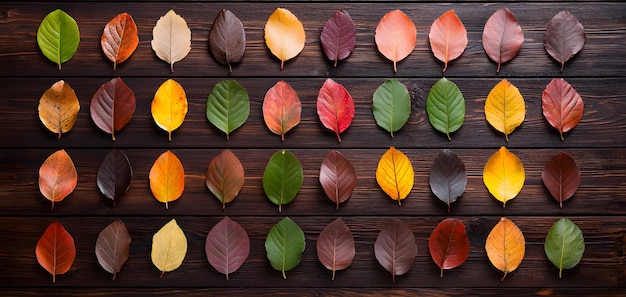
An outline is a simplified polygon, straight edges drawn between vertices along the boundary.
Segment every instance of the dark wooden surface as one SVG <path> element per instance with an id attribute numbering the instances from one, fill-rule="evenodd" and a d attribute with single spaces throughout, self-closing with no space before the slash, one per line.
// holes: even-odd
<path id="1" fill-rule="evenodd" d="M 403 296 L 532 296 L 624 296 L 626 288 L 626 56 L 626 3 L 589 1 L 565 2 L 496 3 L 485 1 L 386 3 L 381 1 L 215 2 L 82 2 L 17 2 L 0 4 L 0 143 L 0 292 L 8 296 L 22 296 L 185 295 Z M 429 26 L 437 16 L 453 8 L 468 28 L 469 45 L 461 57 L 450 64 L 446 76 L 457 84 L 465 96 L 467 108 L 465 125 L 449 141 L 430 126 L 424 108 L 429 88 L 440 78 L 443 64 L 435 60 L 428 45 Z M 120 75 L 136 94 L 138 107 L 130 124 L 118 134 L 115 143 L 92 123 L 89 114 L 89 99 L 101 84 Z M 251 236 L 251 254 L 245 264 L 227 281 L 207 263 L 203 243 L 209 230 L 226 214 L 241 224 Z M 206 99 L 214 84 L 224 79 L 235 79 L 247 89 L 251 100 L 250 119 L 228 139 L 205 119 Z M 391 276 L 375 261 L 373 245 L 379 231 L 395 216 L 407 222 L 417 238 L 418 252 L 413 270 L 391 282 Z M 58 7 L 76 18 L 82 35 L 78 53 L 59 70 L 38 51 L 35 34 L 41 18 Z M 498 8 L 507 6 L 517 16 L 526 37 L 520 54 L 495 74 L 496 65 L 485 56 L 480 39 L 485 20 Z M 582 122 L 562 140 L 546 122 L 541 111 L 541 92 L 553 77 L 565 77 L 584 98 L 585 110 Z M 280 212 L 263 194 L 261 177 L 267 161 L 277 149 L 290 149 L 304 165 L 304 184 L 295 200 Z M 504 77 L 520 88 L 527 105 L 526 121 L 510 137 L 509 144 L 485 122 L 483 108 L 488 91 Z M 286 65 L 283 71 L 264 45 L 263 27 L 267 18 L 277 6 L 288 8 L 302 20 L 307 36 L 305 50 Z M 402 9 L 417 24 L 417 49 L 392 72 L 392 65 L 376 51 L 373 35 L 378 20 L 391 9 Z M 488 157 L 504 144 L 523 161 L 527 180 L 519 196 L 504 208 L 488 192 L 482 182 L 482 169 Z M 247 37 L 245 60 L 231 72 L 215 62 L 208 52 L 207 35 L 214 17 L 221 8 L 231 9 L 243 22 Z M 435 225 L 446 217 L 458 217 L 466 224 L 471 246 L 469 258 L 461 267 L 445 272 L 442 279 L 428 252 L 428 238 Z M 39 123 L 36 106 L 42 93 L 60 78 L 71 84 L 82 106 L 75 127 L 59 140 Z M 288 215 L 304 230 L 307 246 L 300 265 L 287 273 L 287 281 L 271 268 L 265 256 L 264 239 L 271 226 Z M 483 248 L 486 236 L 502 215 L 511 218 L 525 234 L 527 253 L 520 267 L 501 282 L 501 272 L 492 267 Z M 282 142 L 264 126 L 260 107 L 266 90 L 281 79 L 290 82 L 303 102 L 302 121 Z M 573 12 L 585 26 L 587 42 L 583 50 L 559 72 L 559 65 L 544 52 L 542 41 L 546 23 L 563 8 Z M 35 244 L 48 223 L 58 219 L 74 237 L 78 251 L 73 268 L 53 285 L 49 274 L 37 264 L 34 253 Z M 392 76 L 407 85 L 413 101 L 409 123 L 393 137 L 376 126 L 371 111 L 372 94 L 380 84 Z M 150 47 L 151 31 L 157 19 L 172 8 L 186 19 L 192 31 L 192 52 L 169 72 L 169 66 L 157 58 Z M 315 242 L 321 229 L 337 217 L 342 217 L 355 235 L 357 253 L 353 265 L 330 281 L 330 273 L 316 260 Z M 428 176 L 432 160 L 443 147 L 454 150 L 465 163 L 469 177 L 467 190 L 450 211 L 429 192 Z M 335 135 L 321 126 L 315 110 L 316 94 L 327 76 L 345 85 L 356 101 L 355 119 L 338 144 Z M 562 217 L 568 217 L 582 228 L 587 248 L 580 264 L 558 278 L 558 272 L 543 253 L 543 241 L 551 225 Z M 38 168 L 48 155 L 60 148 L 66 149 L 76 164 L 79 177 L 77 190 L 52 210 L 37 187 Z M 239 197 L 224 210 L 204 185 L 207 163 L 224 148 L 229 148 L 241 159 L 246 173 L 245 185 Z M 415 187 L 401 207 L 385 196 L 376 183 L 374 173 L 379 158 L 391 144 L 407 154 L 415 169 Z M 175 78 L 186 89 L 190 110 L 182 127 L 174 133 L 172 142 L 152 121 L 149 106 L 155 91 L 166 78 Z M 140 43 L 134 55 L 113 73 L 111 64 L 101 53 L 99 41 L 103 25 L 123 10 L 132 14 L 139 28 Z M 325 155 L 335 148 L 351 159 L 359 178 L 352 198 L 337 210 L 318 184 L 319 167 Z M 169 148 L 184 162 L 186 187 L 183 196 L 166 210 L 150 193 L 147 174 L 155 158 Z M 357 25 L 357 46 L 352 56 L 335 68 L 324 57 L 319 44 L 320 28 L 336 9 L 347 9 Z M 540 181 L 544 162 L 561 149 L 573 156 L 582 172 L 582 183 L 576 195 L 560 209 Z M 189 240 L 189 249 L 182 267 L 161 277 L 150 261 L 151 236 L 171 218 L 176 218 Z M 113 148 L 120 148 L 128 155 L 135 173 L 130 190 L 114 208 L 99 195 L 94 179 L 101 160 Z M 130 258 L 114 281 L 98 264 L 93 250 L 98 233 L 115 218 L 122 218 L 132 236 Z"/>

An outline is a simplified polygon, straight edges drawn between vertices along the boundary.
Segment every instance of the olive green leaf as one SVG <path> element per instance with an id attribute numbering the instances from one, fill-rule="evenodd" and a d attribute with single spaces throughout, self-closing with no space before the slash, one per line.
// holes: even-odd
<path id="1" fill-rule="evenodd" d="M 406 123 L 409 117 L 411 110 L 410 96 L 405 86 L 395 79 L 389 79 L 377 88 L 373 96 L 373 103 L 372 107 L 374 117 L 378 126 L 391 133 L 391 137 L 393 137 L 393 133 L 401 129 Z"/>
<path id="2" fill-rule="evenodd" d="M 286 279 L 286 275 L 285 272 L 295 268 L 300 262 L 306 245 L 304 233 L 298 225 L 289 218 L 285 217 L 271 228 L 266 239 L 265 244 L 266 254 L 269 261 L 273 268 L 282 272 L 283 278 Z"/>
<path id="3" fill-rule="evenodd" d="M 216 127 L 225 133 L 228 140 L 230 133 L 245 123 L 248 118 L 250 111 L 250 103 L 247 91 L 239 84 L 233 80 L 224 80 L 215 85 L 207 100 L 206 115 L 208 120 Z"/>
<path id="4" fill-rule="evenodd" d="M 559 270 L 559 278 L 562 278 L 562 269 L 570 269 L 576 266 L 580 261 L 584 253 L 585 247 L 583 235 L 579 227 L 570 220 L 566 218 L 562 218 L 552 226 L 546 237 L 544 247 L 545 252 L 548 258 Z"/>

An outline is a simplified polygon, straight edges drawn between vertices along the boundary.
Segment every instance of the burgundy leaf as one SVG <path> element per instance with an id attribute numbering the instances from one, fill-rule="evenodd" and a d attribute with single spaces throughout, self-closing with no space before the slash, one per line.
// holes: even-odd
<path id="1" fill-rule="evenodd" d="M 113 206 L 115 206 L 117 200 L 124 195 L 127 191 L 129 189 L 133 174 L 131 166 L 127 156 L 120 150 L 114 149 L 105 157 L 100 166 L 97 173 L 97 185 L 102 195 L 113 201 Z"/>
<path id="2" fill-rule="evenodd" d="M 379 233 L 374 246 L 375 256 L 379 263 L 388 271 L 392 274 L 392 281 L 395 282 L 395 276 L 404 274 L 410 270 L 414 263 L 415 257 L 417 253 L 417 246 L 415 241 L 415 237 L 408 225 L 399 219 L 394 218 L 389 225 Z"/>
<path id="3" fill-rule="evenodd" d="M 578 124 L 582 117 L 584 109 L 584 104 L 582 98 L 572 86 L 568 82 L 561 78 L 555 78 L 548 84 L 542 94 L 542 104 L 543 114 L 550 124 L 560 132 L 561 140 L 564 140 L 563 133 L 570 131 L 572 129 Z"/>
<path id="4" fill-rule="evenodd" d="M 323 50 L 328 59 L 334 61 L 334 66 L 337 67 L 338 60 L 342 60 L 348 57 L 354 50 L 356 43 L 356 26 L 348 13 L 342 10 L 339 10 L 331 16 L 322 29 L 320 39 Z"/>
<path id="5" fill-rule="evenodd" d="M 431 168 L 429 182 L 431 190 L 437 198 L 448 205 L 448 212 L 450 212 L 450 204 L 454 202 L 464 193 L 467 182 L 467 176 L 465 166 L 463 162 L 458 156 L 448 149 L 445 149 L 439 153 Z"/>
<path id="6" fill-rule="evenodd" d="M 357 175 L 352 165 L 348 159 L 336 150 L 333 150 L 326 156 L 321 165 L 319 179 L 322 186 L 328 198 L 336 203 L 336 209 L 339 209 L 339 204 L 344 202 L 349 199 L 357 182 Z"/>
<path id="7" fill-rule="evenodd" d="M 130 121 L 134 113 L 136 106 L 135 96 L 131 89 L 118 77 L 111 80 L 100 87 L 93 96 L 91 101 L 90 110 L 91 117 L 95 124 L 103 131 L 112 135 L 112 138 L 115 142 L 115 132 L 120 130 L 126 126 Z"/>
<path id="8" fill-rule="evenodd" d="M 451 269 L 459 266 L 465 262 L 468 256 L 470 248 L 469 240 L 466 234 L 465 226 L 462 221 L 456 218 L 447 218 L 438 224 L 438 225 L 433 231 L 429 239 L 429 250 L 433 260 L 441 269 L 440 277 L 443 277 L 443 269 Z"/>
<path id="9" fill-rule="evenodd" d="M 550 20 L 544 34 L 544 47 L 546 50 L 553 58 L 561 63 L 561 71 L 563 71 L 564 63 L 576 54 L 583 48 L 585 41 L 585 34 L 583 25 L 578 20 L 576 17 L 567 11 L 561 11 Z"/>
<path id="10" fill-rule="evenodd" d="M 317 253 L 319 261 L 328 269 L 332 271 L 332 280 L 335 280 L 335 271 L 345 269 L 350 266 L 353 261 L 355 254 L 355 242 L 351 232 L 342 219 L 339 218 L 326 226 L 320 234 L 316 244 Z"/>
<path id="11" fill-rule="evenodd" d="M 248 257 L 250 250 L 250 243 L 248 235 L 246 231 L 241 225 L 227 217 L 225 217 L 213 227 L 206 237 L 205 248 L 207 258 L 210 264 L 219 272 L 226 275 L 226 279 L 228 282 L 229 274 L 239 269 Z"/>
<path id="12" fill-rule="evenodd" d="M 120 271 L 122 267 L 129 257 L 129 248 L 131 241 L 131 237 L 124 223 L 119 219 L 114 221 L 101 231 L 96 242 L 95 251 L 98 261 L 102 268 L 108 272 L 113 274 L 113 279 L 115 281 L 116 273 Z"/>
<path id="13" fill-rule="evenodd" d="M 232 71 L 232 67 L 231 63 L 239 63 L 243 59 L 246 43 L 246 37 L 244 28 L 242 22 L 229 10 L 222 9 L 216 17 L 211 27 L 208 38 L 209 44 L 209 48 L 213 56 L 220 64 L 228 66 L 231 73 Z"/>
<path id="14" fill-rule="evenodd" d="M 506 8 L 501 8 L 491 15 L 485 24 L 482 36 L 482 41 L 483 47 L 489 58 L 498 64 L 497 71 L 499 73 L 501 64 L 510 61 L 517 55 L 521 48 L 524 41 L 524 35 L 522 29 L 514 15 Z"/>
<path id="15" fill-rule="evenodd" d="M 571 156 L 564 152 L 559 152 L 546 163 L 542 172 L 542 181 L 554 199 L 559 202 L 561 208 L 564 201 L 572 197 L 579 187 L 581 180 L 581 174 L 575 162 Z"/>

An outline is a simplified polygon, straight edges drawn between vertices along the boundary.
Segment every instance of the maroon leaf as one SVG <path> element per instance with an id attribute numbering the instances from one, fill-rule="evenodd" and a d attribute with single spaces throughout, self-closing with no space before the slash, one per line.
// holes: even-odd
<path id="1" fill-rule="evenodd" d="M 543 114 L 550 124 L 560 132 L 561 140 L 564 140 L 563 133 L 570 131 L 572 129 L 578 124 L 582 117 L 584 109 L 584 104 L 582 98 L 572 86 L 568 82 L 561 78 L 555 78 L 548 84 L 542 94 L 542 104 Z"/>
<path id="2" fill-rule="evenodd" d="M 220 64 L 228 66 L 231 73 L 232 71 L 232 67 L 231 63 L 239 63 L 243 59 L 246 43 L 246 37 L 244 28 L 242 22 L 229 10 L 222 9 L 216 17 L 211 27 L 208 38 L 209 44 L 209 48 L 213 56 Z"/>
<path id="3" fill-rule="evenodd" d="M 115 206 L 117 200 L 126 193 L 130 186 L 133 174 L 131 166 L 127 156 L 120 150 L 114 149 L 105 157 L 100 166 L 97 173 L 97 185 L 102 195 L 113 201 L 113 206 Z"/>
<path id="4" fill-rule="evenodd" d="M 221 152 L 210 161 L 207 172 L 206 179 L 206 184 L 209 189 L 222 203 L 223 210 L 225 208 L 225 204 L 231 202 L 237 197 L 243 186 L 245 181 L 244 174 L 244 169 L 238 157 L 230 150 L 226 149 Z"/>
<path id="5" fill-rule="evenodd" d="M 489 58 L 498 64 L 497 71 L 499 73 L 501 64 L 512 60 L 519 52 L 524 41 L 524 35 L 522 29 L 514 15 L 506 8 L 501 8 L 491 15 L 485 24 L 482 36 L 482 41 L 483 47 Z"/>
<path id="6" fill-rule="evenodd" d="M 124 223 L 120 219 L 114 221 L 101 231 L 96 242 L 95 253 L 97 257 L 98 261 L 102 268 L 108 272 L 113 274 L 113 279 L 115 281 L 116 273 L 120 271 L 122 267 L 129 257 L 129 248 L 131 241 L 131 237 Z"/>
<path id="7" fill-rule="evenodd" d="M 334 66 L 337 67 L 338 60 L 342 60 L 348 57 L 354 50 L 356 43 L 356 26 L 348 13 L 342 10 L 339 10 L 331 16 L 322 29 L 320 39 L 324 53 L 330 60 L 334 61 Z"/>
<path id="8" fill-rule="evenodd" d="M 464 163 L 462 161 L 458 156 L 448 149 L 445 149 L 439 153 L 431 168 L 429 182 L 431 190 L 437 198 L 448 205 L 448 212 L 450 212 L 450 204 L 454 202 L 464 193 L 467 183 L 467 176 Z"/>
<path id="9" fill-rule="evenodd" d="M 350 266 L 353 261 L 355 254 L 355 242 L 351 232 L 342 219 L 339 218 L 326 226 L 320 234 L 316 244 L 317 253 L 319 261 L 328 269 L 332 271 L 332 280 L 335 280 L 335 271 L 345 269 Z"/>
<path id="10" fill-rule="evenodd" d="M 335 149 L 326 156 L 321 165 L 319 179 L 322 186 L 328 198 L 336 203 L 336 209 L 339 209 L 339 204 L 344 202 L 349 199 L 357 182 L 357 176 L 355 171 L 349 160 Z"/>
<path id="11" fill-rule="evenodd" d="M 379 233 L 374 246 L 375 256 L 379 263 L 388 271 L 392 274 L 392 281 L 395 282 L 395 276 L 404 274 L 410 270 L 413 265 L 417 250 L 417 246 L 415 241 L 415 237 L 408 225 L 399 219 L 394 218 L 389 225 Z"/>
<path id="12" fill-rule="evenodd" d="M 134 113 L 136 106 L 135 96 L 131 89 L 119 77 L 111 80 L 100 87 L 93 96 L 91 101 L 90 110 L 91 117 L 95 124 L 103 131 L 112 135 L 112 138 L 115 142 L 115 132 L 120 130 L 128 124 Z"/>
<path id="13" fill-rule="evenodd" d="M 429 239 L 429 250 L 433 260 L 441 270 L 440 277 L 443 277 L 443 269 L 451 269 L 459 266 L 465 262 L 468 256 L 470 247 L 469 240 L 466 234 L 465 227 L 462 221 L 456 218 L 447 218 L 438 224 L 438 225 L 433 231 Z"/>
<path id="14" fill-rule="evenodd" d="M 209 262 L 218 272 L 226 275 L 226 279 L 228 282 L 229 274 L 239 269 L 248 257 L 250 249 L 250 243 L 248 235 L 244 228 L 239 224 L 228 217 L 225 217 L 213 227 L 206 237 L 205 248 L 206 255 Z"/>
<path id="15" fill-rule="evenodd" d="M 583 48 L 585 41 L 585 34 L 583 25 L 578 20 L 576 17 L 567 11 L 561 11 L 548 22 L 546 30 L 544 34 L 544 48 L 553 58 L 561 63 L 561 71 L 563 71 L 564 63 L 576 54 Z"/>
<path id="16" fill-rule="evenodd" d="M 546 163 L 542 172 L 542 181 L 554 199 L 559 202 L 561 209 L 563 201 L 564 201 L 572 197 L 579 187 L 581 180 L 581 174 L 575 162 L 571 156 L 564 152 L 559 152 Z"/>

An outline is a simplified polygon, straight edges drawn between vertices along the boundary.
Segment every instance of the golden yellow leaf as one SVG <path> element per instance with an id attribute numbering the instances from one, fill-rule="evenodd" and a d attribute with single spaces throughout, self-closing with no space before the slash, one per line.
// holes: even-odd
<path id="1" fill-rule="evenodd" d="M 44 126 L 52 132 L 58 134 L 58 138 L 60 139 L 61 135 L 71 130 L 76 120 L 80 105 L 77 97 L 70 85 L 61 80 L 54 84 L 47 90 L 44 93 L 40 99 L 38 107 L 38 111 L 39 117 Z"/>
<path id="2" fill-rule="evenodd" d="M 153 165 L 149 173 L 150 187 L 152 194 L 157 200 L 166 204 L 166 209 L 168 209 L 168 202 L 176 200 L 181 196 L 184 190 L 184 169 L 182 164 L 178 158 L 169 150 L 159 156 Z"/>
<path id="3" fill-rule="evenodd" d="M 503 145 L 498 151 L 491 156 L 484 167 L 483 176 L 483 181 L 488 190 L 495 198 L 503 203 L 503 207 L 505 207 L 507 201 L 516 197 L 523 187 L 525 179 L 525 173 L 523 165 L 519 158 L 504 147 Z"/>
<path id="4" fill-rule="evenodd" d="M 376 178 L 377 182 L 383 191 L 393 200 L 397 200 L 399 205 L 401 204 L 401 200 L 405 199 L 409 194 L 412 189 L 414 181 L 414 171 L 411 162 L 405 154 L 391 146 L 389 150 L 382 156 L 378 164 L 376 172 Z"/>
<path id="5" fill-rule="evenodd" d="M 517 87 L 513 85 L 505 79 L 504 79 L 490 91 L 485 103 L 485 113 L 486 119 L 492 127 L 505 134 L 506 141 L 508 142 L 508 135 L 513 132 L 514 129 L 521 125 L 525 118 L 526 108 L 524 100 Z"/>
<path id="6" fill-rule="evenodd" d="M 162 227 L 153 237 L 151 255 L 151 259 L 154 265 L 162 272 L 161 278 L 165 272 L 169 272 L 174 270 L 181 266 L 187 251 L 187 240 L 183 231 L 178 225 L 175 219 L 173 219 Z"/>
<path id="7" fill-rule="evenodd" d="M 303 50 L 305 43 L 306 35 L 302 24 L 295 15 L 288 10 L 283 8 L 277 8 L 268 19 L 264 31 L 265 40 L 266 44 L 274 56 L 281 60 L 281 71 L 283 68 L 284 62 L 295 57 Z"/>
<path id="8" fill-rule="evenodd" d="M 488 257 L 492 265 L 504 273 L 502 280 L 506 277 L 507 273 L 511 272 L 518 268 L 523 259 L 525 252 L 525 239 L 523 234 L 516 224 L 503 216 L 498 224 L 496 224 L 487 237 L 485 247 Z"/>
<path id="9" fill-rule="evenodd" d="M 156 124 L 162 129 L 168 132 L 168 140 L 171 140 L 171 132 L 175 130 L 181 126 L 184 120 L 188 110 L 188 104 L 186 94 L 182 86 L 177 82 L 172 79 L 167 79 L 158 89 L 151 104 L 151 110 L 152 116 Z"/>

